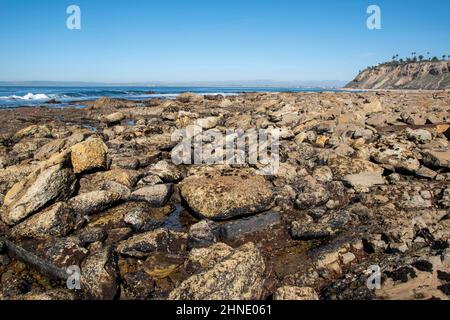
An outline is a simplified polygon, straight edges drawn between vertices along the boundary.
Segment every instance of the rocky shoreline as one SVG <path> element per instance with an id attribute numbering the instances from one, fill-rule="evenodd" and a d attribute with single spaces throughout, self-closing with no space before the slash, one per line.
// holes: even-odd
<path id="1" fill-rule="evenodd" d="M 450 143 L 450 92 L 384 92 L 363 92 L 282 93 L 278 94 L 250 93 L 229 97 L 182 94 L 175 100 L 151 99 L 141 103 L 104 98 L 88 103 L 87 108 L 22 108 L 0 111 L 3 120 L 0 134 L 0 299 L 40 300 L 73 299 L 260 299 L 448 299 L 450 292 Z M 173 131 L 195 124 L 224 133 L 228 127 L 244 129 L 276 127 L 280 129 L 280 169 L 276 174 L 265 176 L 257 174 L 257 165 L 175 165 L 171 160 L 171 152 L 176 145 L 171 138 Z M 80 290 L 67 289 L 63 271 L 75 265 L 81 269 Z M 366 284 L 374 267 L 379 267 L 381 286 L 375 290 Z"/>

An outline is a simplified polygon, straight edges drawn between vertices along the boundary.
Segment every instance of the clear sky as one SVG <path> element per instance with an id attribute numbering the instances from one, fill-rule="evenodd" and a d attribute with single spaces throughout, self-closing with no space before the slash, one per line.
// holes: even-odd
<path id="1" fill-rule="evenodd" d="M 428 51 L 435 55 L 450 54 L 450 0 L 328 0 L 303 1 L 299 0 L 72 0 L 0 0 L 0 81 L 24 81 L 31 80 L 129 82 L 152 81 L 277 80 L 352 80 L 359 70 L 390 58 L 393 54 L 408 55 L 412 52 L 424 53 Z M 382 30 L 367 30 L 367 7 L 371 4 L 379 5 L 382 11 Z M 74 3 L 81 8 L 81 30 L 68 30 L 66 8 Z"/>

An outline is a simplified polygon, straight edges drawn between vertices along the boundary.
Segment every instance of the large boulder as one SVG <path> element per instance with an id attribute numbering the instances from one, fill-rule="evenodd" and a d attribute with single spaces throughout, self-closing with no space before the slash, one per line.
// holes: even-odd
<path id="1" fill-rule="evenodd" d="M 67 161 L 69 153 L 65 152 L 64 153 L 54 156 L 47 161 L 40 165 L 38 169 L 33 172 L 25 179 L 15 184 L 6 195 L 4 201 L 4 207 L 2 208 L 1 217 L 4 222 L 9 225 L 15 225 L 41 209 L 52 201 L 65 200 L 73 193 L 75 182 L 75 178 L 71 168 L 67 167 Z"/>
<path id="2" fill-rule="evenodd" d="M 176 300 L 256 300 L 261 298 L 263 286 L 265 269 L 265 263 L 261 254 L 253 243 L 248 243 L 235 250 L 230 248 L 230 253 L 221 258 L 220 255 L 217 257 L 219 261 L 207 270 L 191 276 L 170 293 L 169 299 Z"/>
<path id="3" fill-rule="evenodd" d="M 94 138 L 75 145 L 71 149 L 71 158 L 74 171 L 76 174 L 97 169 L 105 169 L 107 166 L 107 158 L 108 148 L 102 140 L 97 138 Z"/>
<path id="4" fill-rule="evenodd" d="M 223 220 L 264 211 L 270 209 L 273 196 L 271 185 L 267 182 L 263 176 L 252 175 L 248 173 L 236 171 L 237 172 L 225 173 L 221 174 L 215 173 L 211 175 L 197 176 L 191 176 L 182 181 L 180 190 L 182 196 L 192 210 L 203 217 L 214 220 Z"/>

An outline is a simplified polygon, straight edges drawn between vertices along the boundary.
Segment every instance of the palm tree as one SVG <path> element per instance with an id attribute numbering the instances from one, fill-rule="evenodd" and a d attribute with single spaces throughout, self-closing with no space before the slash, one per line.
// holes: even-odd
<path id="1" fill-rule="evenodd" d="M 425 58 L 424 57 L 423 55 L 419 55 L 418 59 L 419 57 L 419 61 L 421 61 Z"/>
<path id="2" fill-rule="evenodd" d="M 445 55 L 443 55 L 442 58 L 443 61 L 445 61 L 447 56 Z"/>

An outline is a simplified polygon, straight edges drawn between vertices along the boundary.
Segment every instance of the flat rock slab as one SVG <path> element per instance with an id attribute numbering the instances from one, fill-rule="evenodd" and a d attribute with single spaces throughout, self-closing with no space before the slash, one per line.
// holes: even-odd
<path id="1" fill-rule="evenodd" d="M 348 184 L 354 188 L 356 189 L 365 188 L 369 188 L 376 185 L 381 185 L 385 184 L 385 181 L 380 173 L 374 172 L 364 172 L 357 174 L 353 174 L 345 176 L 343 180 Z"/>
<path id="2" fill-rule="evenodd" d="M 272 211 L 249 217 L 224 223 L 220 225 L 220 233 L 222 238 L 226 240 L 232 239 L 241 236 L 265 230 L 272 226 L 280 223 L 280 218 L 279 213 Z"/>
<path id="3" fill-rule="evenodd" d="M 201 216 L 213 220 L 224 220 L 236 217 L 262 212 L 270 209 L 273 197 L 273 193 L 270 183 L 265 180 L 263 176 L 254 175 L 244 172 L 236 172 L 227 173 L 214 173 L 203 176 L 191 176 L 182 181 L 180 190 L 183 198 L 191 209 Z"/>

